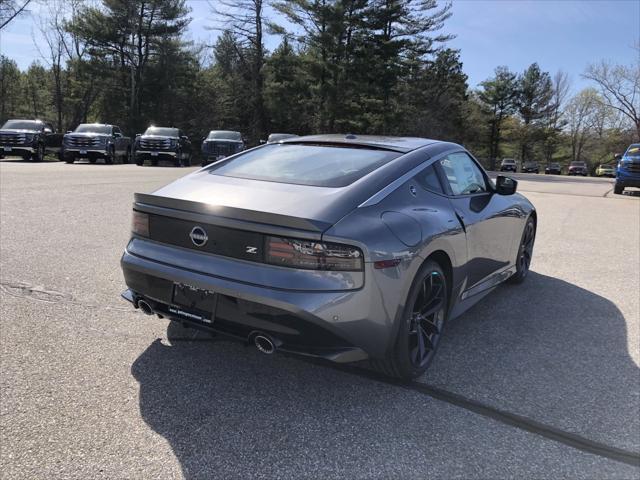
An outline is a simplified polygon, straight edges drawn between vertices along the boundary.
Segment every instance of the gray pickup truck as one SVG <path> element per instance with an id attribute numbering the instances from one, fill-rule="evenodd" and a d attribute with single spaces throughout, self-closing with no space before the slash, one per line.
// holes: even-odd
<path id="1" fill-rule="evenodd" d="M 58 155 L 60 150 L 62 135 L 55 132 L 51 123 L 39 120 L 10 119 L 0 129 L 0 159 L 4 156 L 21 156 L 24 160 L 42 161 L 47 153 Z"/>
<path id="2" fill-rule="evenodd" d="M 93 164 L 100 158 L 104 159 L 105 163 L 110 164 L 119 162 L 128 163 L 131 157 L 131 139 L 124 136 L 118 126 L 106 124 L 80 124 L 73 132 L 69 132 L 63 137 L 62 156 L 66 163 L 72 163 L 77 160 L 82 158 L 86 158 Z"/>

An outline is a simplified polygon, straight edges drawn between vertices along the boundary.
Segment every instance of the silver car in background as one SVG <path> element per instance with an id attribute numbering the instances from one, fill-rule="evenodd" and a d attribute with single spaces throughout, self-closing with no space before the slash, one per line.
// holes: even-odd
<path id="1" fill-rule="evenodd" d="M 324 135 L 295 138 L 254 148 L 209 165 L 152 193 L 135 195 L 132 236 L 120 261 L 128 288 L 122 295 L 140 310 L 256 345 L 265 354 L 278 350 L 340 362 L 367 360 L 386 374 L 407 379 L 421 375 L 431 362 L 447 320 L 456 317 L 505 280 L 520 282 L 526 277 L 533 252 L 537 218 L 532 204 L 516 192 L 517 181 L 499 175 L 495 184 L 478 163 L 461 145 L 418 138 Z"/>

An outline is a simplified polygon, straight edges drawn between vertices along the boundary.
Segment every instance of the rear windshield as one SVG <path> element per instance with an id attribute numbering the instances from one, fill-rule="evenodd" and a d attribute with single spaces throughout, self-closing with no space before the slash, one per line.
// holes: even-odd
<path id="1" fill-rule="evenodd" d="M 80 124 L 75 130 L 75 132 L 80 133 L 89 133 L 87 132 L 102 134 L 111 135 L 111 126 L 107 125 L 97 124 Z"/>
<path id="2" fill-rule="evenodd" d="M 516 163 L 515 160 L 511 159 L 505 159 L 501 162 L 504 164 L 514 164 Z"/>
<path id="3" fill-rule="evenodd" d="M 241 141 L 242 139 L 240 132 L 228 131 L 211 131 L 206 139 L 224 139 L 228 140 Z"/>
<path id="4" fill-rule="evenodd" d="M 535 162 L 527 162 L 526 161 L 525 166 L 529 167 L 533 166 L 537 166 L 537 163 Z"/>
<path id="5" fill-rule="evenodd" d="M 297 137 L 297 135 L 292 134 L 272 133 L 274 134 L 270 134 L 267 141 L 270 142 L 275 142 L 280 141 L 285 139 Z"/>
<path id="6" fill-rule="evenodd" d="M 342 187 L 350 184 L 367 174 L 401 155 L 397 152 L 359 148 L 311 145 L 283 144 L 273 144 L 247 152 L 229 160 L 215 164 L 209 169 L 211 174 L 240 178 L 292 184 L 328 187 Z"/>
<path id="7" fill-rule="evenodd" d="M 33 131 L 40 131 L 44 125 L 42 123 L 37 121 L 21 120 L 8 120 L 2 127 L 2 129 L 26 130 Z"/>
<path id="8" fill-rule="evenodd" d="M 145 131 L 144 135 L 166 136 L 167 137 L 179 137 L 179 131 L 177 128 L 157 127 L 150 127 Z"/>
<path id="9" fill-rule="evenodd" d="M 586 165 L 585 162 L 571 162 L 571 166 L 585 167 L 584 166 Z"/>

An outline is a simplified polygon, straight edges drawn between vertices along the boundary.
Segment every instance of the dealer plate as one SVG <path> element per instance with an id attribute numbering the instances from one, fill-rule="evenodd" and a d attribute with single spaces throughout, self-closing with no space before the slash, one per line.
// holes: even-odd
<path id="1" fill-rule="evenodd" d="M 10 152 L 12 151 L 12 147 L 5 146 L 3 149 L 5 152 Z"/>
<path id="2" fill-rule="evenodd" d="M 169 308 L 169 312 L 186 319 L 201 322 L 208 324 L 212 324 L 214 318 L 217 299 L 216 293 L 189 285 L 180 283 L 174 283 L 172 304 Z"/>

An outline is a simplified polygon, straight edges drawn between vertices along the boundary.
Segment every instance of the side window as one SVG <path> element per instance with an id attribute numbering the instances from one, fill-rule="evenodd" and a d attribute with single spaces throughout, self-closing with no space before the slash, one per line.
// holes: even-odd
<path id="1" fill-rule="evenodd" d="M 119 127 L 115 127 L 114 125 L 113 129 L 113 133 L 118 136 L 121 135 L 121 131 L 120 131 Z"/>
<path id="2" fill-rule="evenodd" d="M 47 123 L 47 124 L 44 125 L 44 133 L 53 133 L 54 129 L 53 129 L 52 125 Z"/>
<path id="3" fill-rule="evenodd" d="M 430 191 L 441 194 L 444 193 L 443 189 L 437 174 L 436 170 L 432 164 L 418 174 L 415 178 L 418 183 L 424 188 Z"/>
<path id="4" fill-rule="evenodd" d="M 485 178 L 480 169 L 469 155 L 463 152 L 450 154 L 440 161 L 449 184 L 454 195 L 464 195 L 485 192 L 488 190 Z"/>

